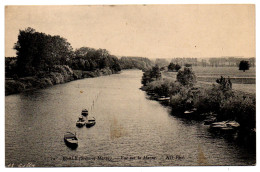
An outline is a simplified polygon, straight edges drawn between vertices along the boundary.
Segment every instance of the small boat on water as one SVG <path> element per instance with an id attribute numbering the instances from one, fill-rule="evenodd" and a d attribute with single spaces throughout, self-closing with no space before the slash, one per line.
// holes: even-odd
<path id="1" fill-rule="evenodd" d="M 198 110 L 196 108 L 192 108 L 194 109 L 184 111 L 184 115 L 189 115 L 193 114 Z"/>
<path id="2" fill-rule="evenodd" d="M 163 96 L 156 99 L 159 101 L 169 101 L 170 99 L 170 97 Z"/>
<path id="3" fill-rule="evenodd" d="M 96 123 L 95 118 L 93 117 L 89 119 L 88 119 L 86 123 L 85 124 L 87 128 L 89 128 L 95 125 Z"/>
<path id="4" fill-rule="evenodd" d="M 81 116 L 80 116 L 76 123 L 76 126 L 79 127 L 83 127 L 85 124 L 85 119 Z"/>
<path id="5" fill-rule="evenodd" d="M 88 110 L 87 109 L 83 109 L 81 114 L 84 116 L 87 116 L 88 114 Z"/>
<path id="6" fill-rule="evenodd" d="M 78 138 L 77 140 L 76 134 L 70 133 L 72 132 L 68 132 L 64 134 L 64 140 L 67 146 L 71 148 L 77 148 L 78 144 Z"/>
<path id="7" fill-rule="evenodd" d="M 238 122 L 234 121 L 222 121 L 220 122 L 215 122 L 210 125 L 211 130 L 212 129 L 226 131 L 232 131 L 230 132 L 236 131 L 236 130 L 240 125 Z"/>

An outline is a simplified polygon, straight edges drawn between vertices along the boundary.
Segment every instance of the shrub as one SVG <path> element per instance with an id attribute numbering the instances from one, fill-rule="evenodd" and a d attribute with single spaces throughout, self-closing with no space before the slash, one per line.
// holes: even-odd
<path id="1" fill-rule="evenodd" d="M 7 80 L 5 83 L 5 93 L 6 95 L 22 92 L 24 89 L 25 91 L 26 85 L 21 82 L 13 80 Z"/>
<path id="2" fill-rule="evenodd" d="M 192 87 L 196 82 L 196 76 L 194 72 L 193 72 L 191 68 L 189 68 L 185 67 L 184 70 L 179 70 L 177 76 L 177 81 L 181 83 L 181 84 L 185 86 Z"/>
<path id="3" fill-rule="evenodd" d="M 223 91 L 227 91 L 232 89 L 232 84 L 230 78 L 225 78 L 221 76 L 222 77 L 216 80 L 216 81 L 220 86 L 220 87 Z"/>
<path id="4" fill-rule="evenodd" d="M 170 104 L 172 107 L 172 109 L 179 112 L 191 109 L 193 108 L 193 92 L 191 91 L 192 90 L 184 87 L 181 87 L 178 93 L 174 95 L 172 95 L 170 100 Z"/>
<path id="5" fill-rule="evenodd" d="M 222 102 L 220 108 L 221 106 L 221 113 L 219 114 L 219 118 L 223 120 L 235 120 L 240 123 L 241 127 L 249 129 L 251 129 L 255 128 L 256 124 L 256 107 L 255 101 L 254 99 L 247 96 L 246 97 L 242 95 L 235 95 L 223 101 Z"/>
<path id="6" fill-rule="evenodd" d="M 203 89 L 203 88 L 199 90 L 195 95 L 194 93 L 194 107 L 195 107 L 201 112 L 213 112 L 218 113 L 220 110 L 221 102 L 226 99 L 230 97 L 232 94 L 229 92 L 223 92 L 220 86 L 216 85 L 214 85 L 210 88 L 206 89 L 207 88 Z"/>
<path id="7" fill-rule="evenodd" d="M 142 80 L 142 84 L 145 86 L 150 82 L 157 80 L 160 80 L 161 78 L 161 74 L 160 69 L 158 65 L 155 66 L 151 69 L 143 73 Z"/>

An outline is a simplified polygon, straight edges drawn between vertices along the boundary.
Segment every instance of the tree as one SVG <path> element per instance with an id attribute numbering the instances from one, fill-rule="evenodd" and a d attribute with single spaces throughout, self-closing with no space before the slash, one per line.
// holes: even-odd
<path id="1" fill-rule="evenodd" d="M 145 86 L 149 83 L 153 81 L 155 81 L 161 79 L 161 76 L 160 67 L 157 65 L 155 66 L 151 69 L 146 71 L 146 72 L 143 73 L 142 80 L 142 84 Z"/>
<path id="2" fill-rule="evenodd" d="M 217 79 L 216 81 L 220 86 L 221 90 L 225 91 L 233 89 L 232 88 L 232 83 L 229 77 L 228 78 L 224 78 L 222 75 L 221 78 Z"/>
<path id="3" fill-rule="evenodd" d="M 179 64 L 175 64 L 171 62 L 168 67 L 168 70 L 171 71 L 177 71 L 182 68 L 181 67 Z"/>
<path id="4" fill-rule="evenodd" d="M 179 70 L 177 74 L 177 81 L 181 83 L 181 84 L 185 86 L 192 87 L 196 82 L 196 76 L 194 72 L 193 73 L 192 68 L 185 67 L 184 70 Z"/>
<path id="5" fill-rule="evenodd" d="M 43 33 L 37 32 L 33 29 L 29 27 L 29 28 L 20 31 L 18 36 L 18 40 L 14 47 L 16 51 L 17 57 L 17 65 L 18 75 L 23 76 L 30 76 L 35 74 L 40 71 L 47 71 L 55 65 L 59 65 L 59 64 L 63 65 L 68 63 L 73 55 L 72 47 L 67 41 L 67 40 L 59 36 L 55 36 L 47 35 Z"/>
<path id="6" fill-rule="evenodd" d="M 178 71 L 181 69 L 181 66 L 178 64 L 175 65 L 175 70 Z"/>
<path id="7" fill-rule="evenodd" d="M 239 70 L 243 70 L 244 73 L 246 71 L 244 70 L 249 70 L 250 65 L 248 61 L 242 60 L 241 62 L 240 60 L 239 69 Z"/>
<path id="8" fill-rule="evenodd" d="M 175 64 L 171 62 L 168 66 L 168 70 L 171 71 L 175 70 L 175 66 L 177 66 Z"/>
<path id="9" fill-rule="evenodd" d="M 151 72 L 151 77 L 154 78 L 154 76 L 156 80 L 160 79 L 161 77 L 160 67 L 156 64 L 152 69 Z"/>

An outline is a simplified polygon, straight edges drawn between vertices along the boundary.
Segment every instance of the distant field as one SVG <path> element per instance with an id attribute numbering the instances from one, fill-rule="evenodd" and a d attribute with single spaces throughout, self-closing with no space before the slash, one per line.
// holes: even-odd
<path id="1" fill-rule="evenodd" d="M 256 79 L 256 72 L 254 67 L 253 69 L 253 67 L 246 71 L 245 72 L 238 70 L 238 67 L 199 67 L 195 66 L 193 67 L 192 67 L 197 77 L 198 84 L 201 85 L 216 83 L 216 79 L 221 77 L 219 76 L 221 76 L 230 78 L 232 83 L 233 83 L 233 89 L 236 90 L 251 93 L 255 93 L 256 91 L 256 83 L 255 85 Z M 176 79 L 177 72 L 163 72 L 163 77 L 168 78 L 172 78 Z"/>
<path id="2" fill-rule="evenodd" d="M 256 75 L 255 67 L 252 67 L 244 72 L 240 70 L 238 70 L 238 67 L 200 67 L 194 66 L 192 68 L 198 77 L 199 76 L 214 76 L 218 77 L 222 75 L 222 76 L 239 77 L 255 77 Z"/>

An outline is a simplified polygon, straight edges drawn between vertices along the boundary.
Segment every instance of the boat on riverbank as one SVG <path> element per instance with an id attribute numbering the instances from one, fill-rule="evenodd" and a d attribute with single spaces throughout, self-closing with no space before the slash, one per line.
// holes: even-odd
<path id="1" fill-rule="evenodd" d="M 236 129 L 241 125 L 238 122 L 234 121 L 223 121 L 219 122 L 215 122 L 210 125 L 211 130 L 224 131 L 228 131 L 232 132 L 236 131 Z"/>
<path id="2" fill-rule="evenodd" d="M 87 128 L 89 128 L 95 125 L 96 123 L 95 118 L 93 117 L 89 119 L 88 119 L 86 123 L 85 124 Z"/>
<path id="3" fill-rule="evenodd" d="M 78 146 L 78 140 L 76 136 L 77 135 L 70 132 L 66 132 L 64 135 L 64 140 L 67 146 L 71 148 L 77 148 Z"/>

